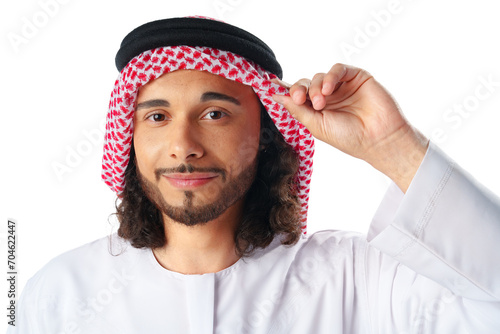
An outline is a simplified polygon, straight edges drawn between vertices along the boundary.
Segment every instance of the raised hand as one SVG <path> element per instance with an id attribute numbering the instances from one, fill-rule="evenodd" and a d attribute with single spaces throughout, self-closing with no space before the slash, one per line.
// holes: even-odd
<path id="1" fill-rule="evenodd" d="M 276 95 L 272 97 L 287 108 L 294 118 L 303 123 L 315 137 L 350 155 L 364 160 L 391 178 L 402 190 L 406 191 L 425 154 L 428 143 L 427 139 L 407 122 L 396 102 L 389 92 L 366 71 L 349 65 L 335 64 L 328 73 L 318 73 L 311 79 L 302 79 L 291 85 L 275 79 L 277 84 L 290 89 L 290 96 Z"/>

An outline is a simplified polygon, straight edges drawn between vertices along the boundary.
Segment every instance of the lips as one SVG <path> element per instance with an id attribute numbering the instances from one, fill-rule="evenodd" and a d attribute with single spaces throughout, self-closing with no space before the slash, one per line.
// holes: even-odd
<path id="1" fill-rule="evenodd" d="M 199 173 L 181 174 L 177 174 L 169 174 L 163 175 L 171 185 L 177 188 L 182 189 L 192 189 L 200 187 L 208 183 L 218 177 L 219 175 L 215 173 Z"/>

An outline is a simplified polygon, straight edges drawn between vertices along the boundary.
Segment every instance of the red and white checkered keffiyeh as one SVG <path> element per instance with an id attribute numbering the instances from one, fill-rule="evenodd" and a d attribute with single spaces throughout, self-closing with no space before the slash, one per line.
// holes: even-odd
<path id="1" fill-rule="evenodd" d="M 129 159 L 133 130 L 133 117 L 138 89 L 142 86 L 166 73 L 180 69 L 191 69 L 205 71 L 251 86 L 267 110 L 271 118 L 287 143 L 292 146 L 299 155 L 300 160 L 299 169 L 297 175 L 299 198 L 302 207 L 301 214 L 302 230 L 306 233 L 306 222 L 312 166 L 312 159 L 314 152 L 314 141 L 312 135 L 302 124 L 295 120 L 283 106 L 275 102 L 272 98 L 272 94 L 289 94 L 286 89 L 275 84 L 270 81 L 275 75 L 268 72 L 258 65 L 234 53 L 206 47 L 172 46 L 158 48 L 146 51 L 135 57 L 124 67 L 115 83 L 112 93 L 107 118 L 102 168 L 102 177 L 105 183 L 120 196 L 124 187 L 124 175 Z"/>

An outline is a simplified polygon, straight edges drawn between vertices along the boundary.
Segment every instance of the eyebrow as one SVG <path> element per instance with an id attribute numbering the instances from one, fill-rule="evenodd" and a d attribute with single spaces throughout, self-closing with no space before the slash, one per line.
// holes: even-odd
<path id="1" fill-rule="evenodd" d="M 224 94 L 216 92 L 207 92 L 203 93 L 200 99 L 201 102 L 206 102 L 212 100 L 218 100 L 227 101 L 239 106 L 241 104 L 239 100 L 231 96 Z"/>
<path id="2" fill-rule="evenodd" d="M 218 100 L 227 101 L 239 106 L 241 104 L 239 100 L 231 96 L 222 93 L 214 92 L 204 92 L 200 98 L 200 102 L 205 102 L 213 100 Z M 162 99 L 154 99 L 152 100 L 148 100 L 137 104 L 136 111 L 142 109 L 157 107 L 170 107 L 170 103 L 166 100 Z"/>
<path id="3" fill-rule="evenodd" d="M 171 105 L 170 104 L 167 100 L 159 99 L 155 99 L 153 100 L 148 100 L 137 104 L 136 110 L 149 108 L 156 107 L 168 107 Z"/>

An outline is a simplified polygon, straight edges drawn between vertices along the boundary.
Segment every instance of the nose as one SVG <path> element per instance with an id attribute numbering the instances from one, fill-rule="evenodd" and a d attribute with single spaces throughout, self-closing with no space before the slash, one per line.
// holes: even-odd
<path id="1" fill-rule="evenodd" d="M 204 155 L 204 151 L 199 133 L 196 131 L 196 127 L 186 120 L 179 120 L 171 125 L 166 135 L 169 143 L 168 152 L 170 157 L 181 162 L 190 160 L 200 158 Z"/>

